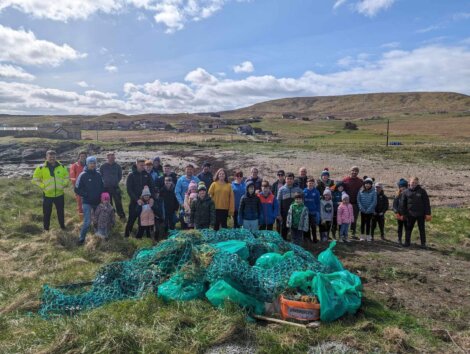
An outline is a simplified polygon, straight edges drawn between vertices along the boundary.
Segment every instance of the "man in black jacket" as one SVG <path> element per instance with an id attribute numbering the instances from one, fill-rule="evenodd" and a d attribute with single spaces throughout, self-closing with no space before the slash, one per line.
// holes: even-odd
<path id="1" fill-rule="evenodd" d="M 375 187 L 377 195 L 377 202 L 374 215 L 373 214 L 371 232 L 372 240 L 374 237 L 374 233 L 378 224 L 380 231 L 382 241 L 385 239 L 384 229 L 385 221 L 385 214 L 389 207 L 389 202 L 388 197 L 384 194 L 383 187 L 382 183 L 375 183 Z"/>
<path id="2" fill-rule="evenodd" d="M 132 172 L 128 176 L 126 182 L 127 192 L 130 198 L 129 207 L 129 215 L 125 231 L 125 237 L 129 237 L 130 234 L 133 228 L 134 224 L 138 217 L 138 215 L 136 212 L 136 204 L 140 197 L 144 186 L 148 186 L 152 194 L 155 189 L 152 177 L 146 172 L 144 167 L 145 163 L 145 159 L 140 158 L 136 160 L 136 164 L 132 166 Z"/>
<path id="3" fill-rule="evenodd" d="M 115 162 L 115 156 L 114 152 L 107 152 L 107 162 L 103 163 L 100 167 L 100 173 L 103 179 L 105 192 L 108 192 L 110 196 L 110 200 L 111 204 L 115 204 L 117 213 L 121 220 L 125 219 L 125 215 L 122 204 L 122 199 L 121 190 L 119 184 L 122 178 L 122 169 L 120 165 Z"/>
<path id="4" fill-rule="evenodd" d="M 97 172 L 96 167 L 97 160 L 93 155 L 86 158 L 86 166 L 81 174 L 77 178 L 75 189 L 75 193 L 82 198 L 82 206 L 84 215 L 83 224 L 80 232 L 79 245 L 82 245 L 85 241 L 86 235 L 91 224 L 91 217 L 92 213 L 100 203 L 101 198 L 101 194 L 104 190 L 104 187 L 101 175 Z"/>
<path id="5" fill-rule="evenodd" d="M 420 235 L 421 248 L 426 249 L 426 244 L 425 221 L 432 221 L 430 201 L 427 192 L 419 184 L 419 179 L 416 177 L 411 178 L 409 187 L 403 194 L 403 203 L 401 214 L 407 222 L 404 247 L 409 247 L 410 245 L 412 232 L 415 224 L 417 221 Z"/>
<path id="6" fill-rule="evenodd" d="M 201 181 L 203 181 L 208 191 L 213 181 L 214 183 L 214 178 L 212 172 L 210 171 L 211 165 L 209 162 L 204 162 L 202 166 L 203 169 L 202 170 L 197 176 Z"/>
<path id="7" fill-rule="evenodd" d="M 175 229 L 175 225 L 177 218 L 176 214 L 179 208 L 179 204 L 175 194 L 175 186 L 173 182 L 173 178 L 170 176 L 165 176 L 163 188 L 160 189 L 160 198 L 163 200 L 165 212 L 165 225 L 166 231 Z"/>

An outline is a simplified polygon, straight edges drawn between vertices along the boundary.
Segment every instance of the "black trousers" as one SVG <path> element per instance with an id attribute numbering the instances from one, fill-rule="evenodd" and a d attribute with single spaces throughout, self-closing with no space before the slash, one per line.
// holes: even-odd
<path id="1" fill-rule="evenodd" d="M 338 231 L 339 234 L 339 230 L 337 222 L 337 212 L 335 212 L 333 218 L 331 230 L 333 237 L 336 238 L 336 232 Z"/>
<path id="2" fill-rule="evenodd" d="M 374 215 L 372 218 L 371 236 L 374 237 L 375 230 L 378 224 L 379 228 L 381 237 L 383 238 L 384 236 L 385 216 L 383 215 Z"/>
<path id="3" fill-rule="evenodd" d="M 233 228 L 235 228 L 236 229 L 241 227 L 242 226 L 238 224 L 238 211 L 235 211 L 233 217 Z"/>
<path id="4" fill-rule="evenodd" d="M 118 186 L 116 187 L 105 187 L 104 190 L 105 192 L 109 193 L 111 205 L 115 205 L 117 214 L 121 218 L 125 218 L 125 213 L 123 209 L 122 201 L 122 197 L 120 188 Z"/>
<path id="5" fill-rule="evenodd" d="M 125 231 L 125 237 L 129 237 L 129 236 L 132 231 L 134 225 L 139 216 L 136 212 L 136 201 L 130 201 L 128 211 L 128 218 Z"/>
<path id="6" fill-rule="evenodd" d="M 366 235 L 371 235 L 371 223 L 373 214 L 366 214 L 361 212 L 361 234 Z"/>
<path id="7" fill-rule="evenodd" d="M 139 225 L 139 226 L 136 238 L 141 239 L 143 236 L 145 232 L 147 238 L 151 238 L 153 233 L 154 225 L 150 226 L 143 226 Z"/>
<path id="8" fill-rule="evenodd" d="M 425 219 L 425 218 L 424 214 L 423 216 L 414 217 L 412 216 L 408 216 L 407 219 L 406 226 L 405 245 L 408 246 L 411 244 L 411 237 L 413 229 L 417 222 L 420 236 L 421 245 L 426 245 Z"/>
<path id="9" fill-rule="evenodd" d="M 318 242 L 317 235 L 317 231 L 316 233 L 317 228 L 316 221 L 316 216 L 312 214 L 309 214 L 309 231 L 305 232 L 304 233 L 304 238 L 310 241 L 315 243 Z"/>
<path id="10" fill-rule="evenodd" d="M 52 212 L 52 206 L 55 205 L 56 210 L 59 224 L 62 229 L 66 228 L 65 227 L 64 218 L 64 195 L 56 197 L 49 197 L 43 196 L 43 226 L 45 231 L 49 230 L 50 226 L 50 220 Z"/>
<path id="11" fill-rule="evenodd" d="M 406 221 L 398 220 L 397 219 L 397 223 L 398 229 L 397 227 L 398 240 L 401 245 L 402 241 L 403 231 L 405 228 L 405 233 L 406 231 L 406 225 L 407 225 Z"/>
<path id="12" fill-rule="evenodd" d="M 221 228 L 227 228 L 227 222 L 228 214 L 228 210 L 222 209 L 216 209 L 216 218 L 215 223 L 214 230 L 218 230 Z"/>
<path id="13" fill-rule="evenodd" d="M 286 225 L 287 223 L 287 214 L 283 215 L 281 213 L 282 218 L 281 229 L 281 235 L 284 240 L 287 240 L 288 234 L 289 229 L 288 229 Z"/>
<path id="14" fill-rule="evenodd" d="M 319 227 L 320 233 L 321 241 L 327 241 L 329 238 L 329 234 L 331 229 L 332 221 L 324 221 L 326 222 L 322 222 Z"/>
<path id="15" fill-rule="evenodd" d="M 273 229 L 273 224 L 264 224 L 259 226 L 259 230 L 267 230 L 272 231 Z"/>
<path id="16" fill-rule="evenodd" d="M 353 204 L 351 203 L 353 208 L 354 220 L 354 221 L 351 225 L 352 236 L 354 237 L 356 235 L 357 221 L 359 214 L 359 208 L 357 204 Z"/>

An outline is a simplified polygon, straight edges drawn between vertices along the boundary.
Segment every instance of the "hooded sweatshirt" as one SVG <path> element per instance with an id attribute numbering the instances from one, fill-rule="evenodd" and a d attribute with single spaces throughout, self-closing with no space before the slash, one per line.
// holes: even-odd
<path id="1" fill-rule="evenodd" d="M 83 204 L 88 204 L 94 206 L 100 205 L 101 200 L 101 193 L 103 193 L 104 189 L 103 181 L 100 174 L 98 173 L 96 169 L 90 171 L 86 166 L 82 173 L 78 176 L 75 187 L 75 193 L 82 197 Z"/>
<path id="2" fill-rule="evenodd" d="M 250 180 L 246 185 L 246 191 L 245 195 L 241 198 L 239 210 L 238 215 L 238 220 L 240 225 L 242 225 L 244 220 L 260 220 L 261 212 L 261 201 L 254 191 L 252 195 L 248 192 L 249 186 L 254 185 Z"/>

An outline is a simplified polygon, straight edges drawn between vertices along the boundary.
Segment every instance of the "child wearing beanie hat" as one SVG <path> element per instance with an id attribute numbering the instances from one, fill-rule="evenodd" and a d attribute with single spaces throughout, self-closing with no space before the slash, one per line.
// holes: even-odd
<path id="1" fill-rule="evenodd" d="M 136 210 L 136 214 L 139 215 L 138 224 L 139 226 L 137 236 L 138 239 L 142 238 L 145 232 L 147 238 L 152 237 L 153 232 L 155 223 L 154 202 L 152 195 L 148 186 L 144 186 L 142 191 L 141 196 L 137 204 Z"/>
<path id="2" fill-rule="evenodd" d="M 320 203 L 320 216 L 321 220 L 320 227 L 320 237 L 322 242 L 327 242 L 329 238 L 329 233 L 331 229 L 332 224 L 334 215 L 334 206 L 333 206 L 331 190 L 327 187 L 323 193 L 323 198 Z"/>
<path id="3" fill-rule="evenodd" d="M 377 202 L 377 195 L 374 189 L 372 188 L 373 184 L 373 179 L 369 177 L 365 176 L 364 179 L 364 186 L 360 191 L 357 198 L 358 202 L 358 206 L 361 213 L 361 241 L 367 240 L 368 242 L 372 242 L 371 230 L 371 226 L 372 216 L 374 215 Z"/>
<path id="4" fill-rule="evenodd" d="M 185 195 L 183 206 L 184 206 L 184 214 L 183 218 L 185 223 L 186 223 L 188 228 L 190 229 L 194 227 L 194 225 L 191 221 L 191 202 L 197 199 L 198 188 L 198 184 L 194 180 L 189 183 L 188 189 Z"/>
<path id="5" fill-rule="evenodd" d="M 321 173 L 320 178 L 317 182 L 317 188 L 320 193 L 320 195 L 323 195 L 324 190 L 328 187 L 328 188 L 333 189 L 334 185 L 334 180 L 330 179 L 330 174 L 329 169 L 325 167 Z"/>
<path id="6" fill-rule="evenodd" d="M 343 192 L 341 197 L 342 201 L 338 207 L 337 216 L 337 223 L 340 230 L 339 234 L 341 242 L 350 242 L 348 238 L 348 231 L 351 223 L 354 222 L 354 214 L 352 204 L 349 203 L 349 196 L 347 193 Z"/>
<path id="7" fill-rule="evenodd" d="M 101 194 L 101 202 L 96 208 L 93 214 L 93 226 L 96 231 L 96 235 L 105 239 L 106 241 L 109 237 L 109 233 L 115 224 L 115 211 L 113 207 L 110 203 L 110 197 L 109 193 L 105 192 Z"/>
<path id="8" fill-rule="evenodd" d="M 401 210 L 403 209 L 403 192 L 407 189 L 408 185 L 408 181 L 402 178 L 397 182 L 398 189 L 394 198 L 392 209 L 395 214 L 397 221 L 397 227 L 398 245 L 403 246 L 402 240 L 403 234 L 403 230 L 406 229 L 406 221 L 401 214 Z"/>

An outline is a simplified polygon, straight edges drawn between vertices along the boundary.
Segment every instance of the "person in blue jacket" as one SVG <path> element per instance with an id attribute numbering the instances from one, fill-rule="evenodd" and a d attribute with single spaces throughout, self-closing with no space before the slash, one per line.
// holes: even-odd
<path id="1" fill-rule="evenodd" d="M 75 193 L 82 198 L 82 205 L 84 217 L 79 239 L 78 244 L 83 245 L 91 223 L 92 210 L 95 210 L 101 201 L 101 195 L 104 191 L 104 184 L 101 176 L 96 169 L 97 163 L 97 159 L 93 155 L 86 158 L 86 165 L 82 173 L 78 176 L 75 187 Z"/>
<path id="2" fill-rule="evenodd" d="M 317 234 L 317 227 L 320 223 L 320 194 L 318 190 L 315 185 L 316 183 L 314 178 L 309 178 L 307 181 L 307 187 L 303 190 L 304 198 L 304 205 L 308 208 L 309 212 L 309 231 L 304 233 L 304 237 L 314 243 L 318 243 Z"/>
<path id="3" fill-rule="evenodd" d="M 259 230 L 273 230 L 273 225 L 277 218 L 279 214 L 279 204 L 277 198 L 271 193 L 271 189 L 268 180 L 263 180 L 261 187 L 261 191 L 258 195 L 261 203 L 262 212 L 261 213 Z"/>
<path id="4" fill-rule="evenodd" d="M 241 198 L 245 195 L 246 189 L 246 183 L 243 177 L 243 172 L 241 171 L 236 171 L 234 178 L 234 180 L 231 185 L 234 194 L 235 204 L 235 209 L 233 217 L 233 228 L 239 228 L 243 225 L 238 224 L 238 212 Z"/>
<path id="5" fill-rule="evenodd" d="M 177 199 L 180 206 L 180 220 L 182 229 L 187 229 L 187 224 L 183 221 L 184 215 L 184 203 L 185 195 L 188 189 L 190 182 L 194 181 L 197 185 L 201 180 L 196 176 L 194 176 L 194 167 L 192 164 L 188 164 L 185 169 L 185 175 L 181 176 L 177 181 L 175 188 L 175 194 Z"/>
<path id="6" fill-rule="evenodd" d="M 374 215 L 377 201 L 377 194 L 373 187 L 373 179 L 366 176 L 364 179 L 364 185 L 358 194 L 358 205 L 361 215 L 361 236 L 360 240 L 364 242 L 365 238 L 368 242 L 372 242 L 371 229 L 371 223 L 373 215 Z"/>

